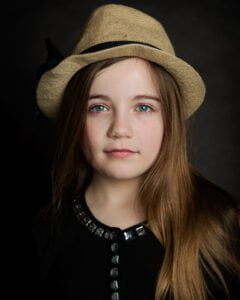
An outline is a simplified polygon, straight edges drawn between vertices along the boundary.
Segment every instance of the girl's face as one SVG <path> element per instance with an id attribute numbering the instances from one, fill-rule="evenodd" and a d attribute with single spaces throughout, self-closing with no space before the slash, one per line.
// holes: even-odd
<path id="1" fill-rule="evenodd" d="M 87 119 L 86 124 L 86 145 L 85 154 L 93 168 L 98 175 L 114 179 L 131 179 L 138 178 L 150 168 L 157 156 L 160 150 L 163 136 L 163 120 L 161 110 L 159 90 L 155 87 L 151 73 L 149 64 L 145 61 L 139 58 L 128 58 L 128 59 L 118 62 L 102 70 L 95 77 L 89 92 Z M 128 149 L 134 152 L 108 152 L 115 149 Z"/>

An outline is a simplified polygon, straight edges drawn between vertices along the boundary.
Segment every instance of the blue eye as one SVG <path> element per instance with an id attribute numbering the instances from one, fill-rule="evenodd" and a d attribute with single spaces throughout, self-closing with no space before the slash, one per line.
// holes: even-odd
<path id="1" fill-rule="evenodd" d="M 101 105 L 96 105 L 92 107 L 89 109 L 91 112 L 101 112 L 104 111 L 100 108 L 105 108 L 105 106 Z M 96 110 L 93 109 L 97 108 L 96 109 Z"/>
<path id="2" fill-rule="evenodd" d="M 152 108 L 150 106 L 146 105 L 140 105 L 137 107 L 141 107 L 145 109 L 141 110 L 143 112 L 148 112 L 150 111 L 146 109 L 148 109 L 152 110 Z"/>

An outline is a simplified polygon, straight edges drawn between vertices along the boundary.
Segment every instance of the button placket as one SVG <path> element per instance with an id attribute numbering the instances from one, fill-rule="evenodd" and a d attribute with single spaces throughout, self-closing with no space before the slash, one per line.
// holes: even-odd
<path id="1" fill-rule="evenodd" d="M 120 300 L 120 294 L 119 271 L 120 256 L 119 247 L 119 241 L 131 241 L 136 239 L 136 238 L 144 236 L 147 232 L 145 226 L 148 222 L 143 222 L 137 226 L 133 226 L 133 227 L 127 230 L 121 230 L 118 228 L 114 229 L 108 228 L 103 223 L 102 227 L 97 221 L 92 219 L 90 213 L 85 209 L 83 204 L 80 200 L 79 196 L 73 199 L 73 208 L 77 218 L 92 234 L 94 234 L 100 238 L 103 238 L 111 242 L 110 246 L 111 252 L 111 265 L 109 275 L 110 273 L 110 294 L 111 292 L 110 300 Z"/>
<path id="2" fill-rule="evenodd" d="M 111 249 L 111 255 L 112 253 L 111 261 L 112 265 L 111 266 L 110 273 L 111 283 L 110 281 L 111 296 L 111 300 L 120 300 L 119 287 L 119 263 L 120 259 L 119 250 L 119 245 L 117 241 L 116 241 L 112 243 L 110 247 Z"/>

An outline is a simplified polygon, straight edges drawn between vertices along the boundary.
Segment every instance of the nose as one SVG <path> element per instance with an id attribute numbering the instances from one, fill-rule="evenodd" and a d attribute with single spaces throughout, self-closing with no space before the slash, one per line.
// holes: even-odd
<path id="1" fill-rule="evenodd" d="M 130 117 L 129 115 L 125 114 L 122 112 L 118 112 L 113 115 L 113 118 L 110 124 L 108 132 L 108 137 L 113 138 L 121 138 L 125 137 L 130 138 L 132 135 L 132 129 Z"/>

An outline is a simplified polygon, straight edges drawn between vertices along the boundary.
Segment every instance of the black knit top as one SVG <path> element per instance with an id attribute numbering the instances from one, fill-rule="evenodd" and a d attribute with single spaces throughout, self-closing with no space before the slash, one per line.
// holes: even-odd
<path id="1" fill-rule="evenodd" d="M 99 300 L 154 300 L 154 295 L 157 276 L 161 268 L 164 256 L 164 248 L 148 227 L 147 222 L 142 222 L 123 230 L 117 227 L 112 227 L 102 223 L 92 213 L 86 202 L 85 197 L 81 195 L 72 200 L 72 202 L 64 216 L 64 221 L 59 231 L 52 230 L 51 222 L 43 222 L 34 228 L 34 236 L 36 243 L 36 258 L 37 266 L 36 295 L 43 299 L 50 297 L 64 299 Z M 228 281 L 232 299 L 240 299 L 239 285 L 229 277 Z M 209 281 L 209 288 L 214 295 L 208 299 L 224 299 L 222 290 L 213 286 Z"/>

